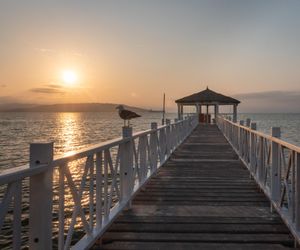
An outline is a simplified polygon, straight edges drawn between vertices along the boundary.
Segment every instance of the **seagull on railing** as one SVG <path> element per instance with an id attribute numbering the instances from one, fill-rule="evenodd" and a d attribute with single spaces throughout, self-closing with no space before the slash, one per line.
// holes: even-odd
<path id="1" fill-rule="evenodd" d="M 120 118 L 124 120 L 124 126 L 126 126 L 126 121 L 128 121 L 127 127 L 128 125 L 128 128 L 130 124 L 129 123 L 130 119 L 132 119 L 136 118 L 141 117 L 141 116 L 132 111 L 124 109 L 124 106 L 123 105 L 119 105 L 115 108 L 119 110 L 119 114 Z"/>

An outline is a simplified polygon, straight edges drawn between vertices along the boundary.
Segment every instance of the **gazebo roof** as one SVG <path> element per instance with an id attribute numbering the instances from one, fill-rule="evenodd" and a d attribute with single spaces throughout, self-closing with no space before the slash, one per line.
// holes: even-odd
<path id="1" fill-rule="evenodd" d="M 181 104 L 185 104 L 189 105 L 194 104 L 218 104 L 223 105 L 238 104 L 241 102 L 240 101 L 231 97 L 226 96 L 211 90 L 207 87 L 207 89 L 197 93 L 184 97 L 175 101 L 176 103 Z"/>

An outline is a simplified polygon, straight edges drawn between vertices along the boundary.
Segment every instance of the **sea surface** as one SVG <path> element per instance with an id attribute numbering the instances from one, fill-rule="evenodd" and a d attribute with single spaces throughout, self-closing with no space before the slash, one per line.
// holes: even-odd
<path id="1" fill-rule="evenodd" d="M 121 136 L 123 122 L 119 117 L 117 112 L 106 112 L 62 113 L 54 113 L 34 112 L 30 113 L 22 112 L 0 113 L 0 170 L 22 165 L 28 163 L 29 159 L 29 144 L 32 142 L 54 142 L 54 148 L 55 156 L 63 155 L 68 152 L 84 148 L 90 145 L 116 138 Z M 142 130 L 150 129 L 151 122 L 156 122 L 161 125 L 162 114 L 157 112 L 141 113 L 142 117 L 131 121 L 134 133 Z M 173 119 L 177 116 L 175 113 L 166 114 L 166 118 Z"/>
<path id="2" fill-rule="evenodd" d="M 89 145 L 101 142 L 121 136 L 121 129 L 123 122 L 118 116 L 116 112 L 104 112 L 68 113 L 4 113 L 0 113 L 0 171 L 9 168 L 27 163 L 29 158 L 29 145 L 31 142 L 50 141 L 54 141 L 55 152 L 55 156 L 62 155 L 67 152 L 81 149 Z M 280 126 L 282 133 L 282 139 L 296 145 L 300 146 L 300 114 L 240 114 L 238 118 L 245 120 L 249 118 L 257 123 L 257 129 L 265 133 L 270 134 L 271 127 Z M 154 112 L 142 113 L 142 117 L 131 121 L 134 132 L 150 128 L 150 122 L 156 122 L 161 125 L 162 114 Z M 165 116 L 170 119 L 176 118 L 176 113 L 170 113 Z"/>
<path id="3" fill-rule="evenodd" d="M 6 169 L 22 165 L 28 163 L 29 157 L 29 143 L 34 142 L 54 141 L 54 145 L 55 157 L 66 153 L 84 148 L 90 145 L 106 141 L 121 136 L 123 122 L 118 116 L 117 112 L 55 113 L 39 113 L 0 113 L 0 172 Z M 300 146 L 300 114 L 240 114 L 238 118 L 244 120 L 248 118 L 257 123 L 257 130 L 270 134 L 271 127 L 281 127 L 282 135 L 282 139 L 296 145 Z M 28 240 L 28 214 L 29 208 L 28 179 L 24 180 L 22 190 L 22 244 L 25 250 Z M 162 114 L 154 112 L 141 113 L 142 117 L 131 121 L 134 132 L 149 129 L 151 122 L 156 122 L 161 125 Z M 6 217 L 0 236 L 0 249 L 11 249 L 12 233 L 12 211 L 11 209 Z M 74 204 L 71 193 L 66 188 L 65 195 L 65 201 L 66 231 L 74 208 Z M 69 166 L 74 179 L 78 186 L 82 176 L 82 163 Z M 58 222 L 57 212 L 54 212 L 53 219 L 53 243 L 55 248 L 57 246 Z M 57 173 L 54 173 L 54 211 L 57 211 L 58 201 L 58 192 Z M 75 225 L 76 233 L 73 239 L 75 243 L 83 235 L 82 226 L 80 221 Z M 88 194 L 84 194 L 82 203 L 84 207 L 88 205 Z M 165 118 L 174 120 L 178 115 L 174 113 L 168 113 Z M 4 186 L 0 186 L 0 202 L 3 196 Z"/>

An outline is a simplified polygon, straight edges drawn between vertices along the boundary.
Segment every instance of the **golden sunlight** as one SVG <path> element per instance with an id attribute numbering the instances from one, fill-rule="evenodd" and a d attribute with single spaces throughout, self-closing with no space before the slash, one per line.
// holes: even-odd
<path id="1" fill-rule="evenodd" d="M 78 77 L 76 73 L 77 72 L 75 72 L 71 70 L 66 70 L 62 72 L 62 78 L 64 83 L 68 85 L 72 85 L 76 83 L 78 79 Z"/>

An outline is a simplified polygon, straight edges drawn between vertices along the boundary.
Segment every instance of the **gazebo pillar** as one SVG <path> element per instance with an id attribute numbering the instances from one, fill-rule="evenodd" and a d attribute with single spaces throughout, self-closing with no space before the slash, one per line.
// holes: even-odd
<path id="1" fill-rule="evenodd" d="M 199 115 L 200 112 L 199 103 L 196 103 L 195 108 L 196 106 L 196 113 Z"/>
<path id="2" fill-rule="evenodd" d="M 183 119 L 183 105 L 180 105 L 180 119 Z"/>
<path id="3" fill-rule="evenodd" d="M 237 122 L 237 104 L 234 104 L 233 107 L 233 122 Z"/>
<path id="4" fill-rule="evenodd" d="M 209 113 L 209 105 L 206 105 L 206 123 L 208 123 Z"/>
<path id="5" fill-rule="evenodd" d="M 219 104 L 217 104 L 213 107 L 215 107 L 215 122 L 217 122 L 217 118 L 219 113 Z"/>
<path id="6" fill-rule="evenodd" d="M 180 121 L 180 104 L 177 104 L 178 112 L 178 118 Z"/>

